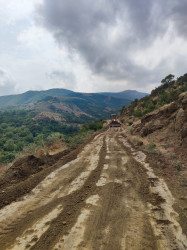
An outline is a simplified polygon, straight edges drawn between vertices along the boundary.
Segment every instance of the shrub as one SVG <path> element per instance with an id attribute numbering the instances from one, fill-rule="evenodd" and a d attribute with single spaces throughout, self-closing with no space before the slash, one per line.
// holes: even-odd
<path id="1" fill-rule="evenodd" d="M 128 123 L 127 124 L 130 126 L 134 123 L 132 122 L 134 121 L 130 120 L 126 122 Z"/>
<path id="2" fill-rule="evenodd" d="M 160 106 L 161 106 L 170 102 L 170 98 L 168 93 L 164 91 L 162 91 L 162 92 L 158 98 L 158 102 Z"/>
<path id="3" fill-rule="evenodd" d="M 47 144 L 49 144 L 49 145 L 55 142 L 56 141 L 61 141 L 63 138 L 64 140 L 64 138 L 63 134 L 59 133 L 60 132 L 56 132 L 54 133 L 53 133 L 47 137 L 47 141 L 46 139 Z"/>
<path id="4" fill-rule="evenodd" d="M 77 145 L 82 143 L 88 139 L 89 138 L 89 134 L 90 135 L 94 132 L 92 131 L 89 131 L 85 132 L 81 132 L 73 136 L 69 136 L 71 137 L 66 138 L 66 142 L 68 143 L 68 147 L 71 149 L 77 148 L 76 147 Z"/>
<path id="5" fill-rule="evenodd" d="M 147 147 L 148 150 L 150 150 L 154 149 L 156 145 L 152 142 L 153 143 L 150 143 Z"/>
<path id="6" fill-rule="evenodd" d="M 102 120 L 96 120 L 96 121 L 86 124 L 83 125 L 81 129 L 81 131 L 85 132 L 91 130 L 95 131 L 99 130 L 103 128 L 103 123 L 106 121 Z"/>
<path id="7" fill-rule="evenodd" d="M 181 169 L 182 164 L 179 162 L 175 162 L 173 165 L 176 170 L 180 171 Z"/>
<path id="8" fill-rule="evenodd" d="M 140 109 L 136 109 L 138 110 L 134 111 L 134 115 L 138 117 L 142 117 L 142 113 Z"/>
<path id="9" fill-rule="evenodd" d="M 0 162 L 3 163 L 7 163 L 13 161 L 15 158 L 15 154 L 12 152 L 2 152 L 0 155 Z"/>
<path id="10" fill-rule="evenodd" d="M 9 141 L 8 139 L 4 145 L 4 150 L 7 151 L 14 151 L 15 147 L 14 142 L 12 139 L 9 139 Z"/>
<path id="11" fill-rule="evenodd" d="M 156 150 L 156 145 L 154 143 L 150 143 L 147 147 L 147 149 L 148 153 L 156 155 L 162 155 L 162 152 L 160 150 Z"/>

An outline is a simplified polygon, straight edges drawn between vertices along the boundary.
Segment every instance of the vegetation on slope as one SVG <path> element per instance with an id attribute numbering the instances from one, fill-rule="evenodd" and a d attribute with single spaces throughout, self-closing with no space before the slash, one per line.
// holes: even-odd
<path id="1" fill-rule="evenodd" d="M 42 144 L 52 132 L 58 132 L 70 135 L 78 131 L 79 130 L 77 126 L 71 126 L 63 125 L 53 120 L 33 120 L 34 114 L 23 110 L 17 110 L 15 111 L 1 111 L 0 114 L 0 163 L 4 162 L 8 162 L 12 161 L 17 153 L 23 150 L 24 147 L 33 144 Z"/>
<path id="2" fill-rule="evenodd" d="M 88 131 L 95 131 L 102 128 L 103 121 L 101 120 L 89 124 L 85 124 L 81 129 L 77 126 L 64 125 L 61 123 L 54 120 L 38 120 L 34 119 L 35 114 L 24 110 L 10 110 L 8 111 L 1 111 L 0 114 L 0 164 L 3 163 L 11 162 L 19 152 L 20 152 L 26 147 L 32 147 L 43 146 L 47 143 L 49 143 L 57 139 L 62 139 L 66 142 L 72 144 L 72 145 L 78 143 L 78 137 L 82 142 L 83 137 L 87 137 Z M 74 140 L 74 142 L 71 141 Z"/>
<path id="3" fill-rule="evenodd" d="M 146 114 L 151 112 L 158 108 L 162 107 L 164 105 L 176 100 L 180 94 L 181 93 L 187 91 L 187 74 L 185 74 L 177 79 L 178 80 L 174 80 L 174 75 L 169 74 L 171 75 L 166 76 L 161 82 L 162 83 L 160 86 L 153 90 L 149 96 L 146 96 L 139 100 L 137 99 L 131 102 L 131 105 L 127 107 L 124 106 L 121 110 L 121 115 L 125 115 L 138 117 L 140 118 Z"/>
<path id="4" fill-rule="evenodd" d="M 88 103 L 95 106 L 103 107 L 120 108 L 120 106 L 125 105 L 129 105 L 130 101 L 128 100 L 116 98 L 95 93 L 84 93 L 74 92 L 69 90 L 63 89 L 49 89 L 51 90 L 39 91 L 29 91 L 22 94 L 7 96 L 1 96 L 0 99 L 0 108 L 5 108 L 15 106 L 34 104 L 38 102 L 44 101 L 52 97 L 58 97 L 62 98 L 65 103 L 67 102 L 72 105 L 73 105 L 75 101 L 79 100 L 79 104 L 80 102 L 87 103 Z"/>
<path id="5" fill-rule="evenodd" d="M 109 117 L 111 113 L 116 112 L 121 109 L 120 108 L 119 103 L 116 103 L 112 101 L 110 102 L 114 103 L 110 105 L 109 102 L 105 103 L 101 99 L 99 103 L 97 105 L 97 101 L 92 100 L 92 101 L 80 98 L 75 97 L 75 98 L 49 97 L 51 96 L 49 96 L 38 102 L 29 106 L 27 106 L 27 109 L 31 111 L 37 113 L 41 113 L 48 112 L 55 114 L 59 114 L 64 122 L 69 123 L 77 123 L 82 124 L 86 122 L 90 122 L 96 119 L 108 118 Z"/>
<path id="6" fill-rule="evenodd" d="M 67 143 L 68 148 L 72 149 L 76 148 L 77 145 L 81 143 L 82 143 L 88 139 L 89 139 L 90 135 L 97 131 L 104 129 L 103 126 L 103 125 L 105 121 L 101 119 L 93 122 L 84 124 L 81 128 L 79 132 L 69 136 L 63 136 L 63 140 Z"/>

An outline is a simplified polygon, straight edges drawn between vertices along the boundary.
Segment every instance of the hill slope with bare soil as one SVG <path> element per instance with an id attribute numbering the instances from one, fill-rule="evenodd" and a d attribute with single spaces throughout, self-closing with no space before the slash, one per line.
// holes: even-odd
<path id="1" fill-rule="evenodd" d="M 187 110 L 187 73 L 184 76 L 180 77 L 175 81 L 171 81 L 162 85 L 156 89 L 152 91 L 152 94 L 138 101 L 132 103 L 129 107 L 122 110 L 120 118 L 123 123 L 127 135 L 129 139 L 136 146 L 149 153 L 150 157 L 155 159 L 155 161 L 162 158 L 163 166 L 162 170 L 167 176 L 173 175 L 178 183 L 181 188 L 186 188 L 187 184 Z M 168 77 L 167 77 L 162 81 L 165 82 Z"/>

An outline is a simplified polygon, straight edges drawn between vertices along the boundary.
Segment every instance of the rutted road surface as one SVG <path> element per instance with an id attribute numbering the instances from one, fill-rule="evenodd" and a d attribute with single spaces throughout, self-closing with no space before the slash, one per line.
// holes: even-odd
<path id="1" fill-rule="evenodd" d="M 59 168 L 46 177 L 39 185 L 28 194 L 17 201 L 10 204 L 0 210 L 0 250 L 9 249 L 19 250 L 26 249 L 44 250 L 51 249 L 57 250 L 64 249 L 68 250 L 75 249 L 94 249 L 111 250 L 126 249 L 130 250 L 151 249 L 187 249 L 187 240 L 178 221 L 178 214 L 173 210 L 174 199 L 165 182 L 154 174 L 152 168 L 146 161 L 146 155 L 142 152 L 134 150 L 124 137 L 118 132 L 110 130 L 95 137 L 95 139 L 83 149 L 76 159 Z"/>

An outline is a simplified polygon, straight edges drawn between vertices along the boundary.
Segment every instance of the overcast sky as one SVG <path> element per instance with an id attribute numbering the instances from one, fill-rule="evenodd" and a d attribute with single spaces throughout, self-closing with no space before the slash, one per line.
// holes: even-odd
<path id="1" fill-rule="evenodd" d="M 167 75 L 171 73 L 177 76 L 187 73 L 187 0 L 75 0 L 0 0 L 0 95 L 21 93 L 28 90 L 37 90 L 53 88 L 65 88 L 76 91 L 92 92 L 105 91 L 120 91 L 128 89 L 135 89 L 140 91 L 147 92 L 159 85 L 161 80 Z"/>

